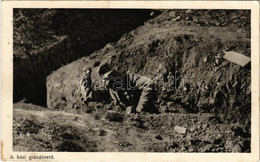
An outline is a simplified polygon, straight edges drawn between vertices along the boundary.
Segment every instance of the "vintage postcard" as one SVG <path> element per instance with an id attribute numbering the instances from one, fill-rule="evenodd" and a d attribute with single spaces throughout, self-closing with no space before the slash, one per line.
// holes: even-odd
<path id="1" fill-rule="evenodd" d="M 2 25 L 1 120 L 2 124 L 1 139 L 1 160 L 6 161 L 141 161 L 259 161 L 259 2 L 253 1 L 106 1 L 3 1 L 2 6 Z"/>

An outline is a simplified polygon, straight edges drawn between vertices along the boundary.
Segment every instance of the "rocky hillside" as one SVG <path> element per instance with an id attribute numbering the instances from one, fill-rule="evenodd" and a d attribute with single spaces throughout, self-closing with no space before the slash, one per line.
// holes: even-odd
<path id="1" fill-rule="evenodd" d="M 176 90 L 170 92 L 166 91 L 158 91 L 158 95 L 159 101 L 155 102 L 158 109 L 162 112 L 174 112 L 173 107 L 181 107 L 188 112 L 203 112 L 219 114 L 226 114 L 225 118 L 233 122 L 246 121 L 250 119 L 251 96 L 250 83 L 250 66 L 242 67 L 223 58 L 223 50 L 231 50 L 239 52 L 250 57 L 250 35 L 248 25 L 241 26 L 240 21 L 245 22 L 240 19 L 225 20 L 226 25 L 220 25 L 224 20 L 215 18 L 216 15 L 223 16 L 223 13 L 219 11 L 190 11 L 182 12 L 178 11 L 166 11 L 157 17 L 148 21 L 142 26 L 125 35 L 115 44 L 109 44 L 102 49 L 93 53 L 90 57 L 85 57 L 57 70 L 48 77 L 47 82 L 47 99 L 48 107 L 58 109 L 71 109 L 79 104 L 80 95 L 77 89 L 79 84 L 78 80 L 82 77 L 82 69 L 87 66 L 93 67 L 94 71 L 97 69 L 96 65 L 103 60 L 112 60 L 115 69 L 123 73 L 128 70 L 152 78 L 156 73 L 166 77 L 169 72 L 175 73 L 177 71 L 181 81 L 184 81 L 185 88 L 180 88 L 176 87 Z M 195 21 L 196 19 L 200 20 L 204 20 L 204 15 L 211 15 L 210 20 L 211 24 L 206 24 L 201 21 Z M 241 18 L 248 17 L 249 12 L 239 12 L 232 12 L 234 13 L 241 14 Z"/>
<path id="2" fill-rule="evenodd" d="M 51 20 L 51 30 L 55 31 L 56 37 L 50 39 L 58 43 L 53 43 L 49 46 L 43 45 L 47 52 L 26 57 L 22 57 L 24 60 L 34 58 L 38 64 L 42 59 L 46 62 L 29 67 L 31 61 L 23 63 L 24 71 L 18 71 L 20 64 L 14 63 L 15 73 L 15 86 L 14 95 L 17 91 L 16 100 L 24 96 L 30 103 L 38 99 L 40 103 L 48 102 L 46 107 L 20 102 L 14 104 L 14 115 L 13 134 L 14 138 L 13 149 L 17 151 L 89 151 L 161 152 L 250 152 L 251 134 L 251 65 L 242 67 L 223 58 L 223 51 L 234 51 L 250 57 L 251 53 L 250 32 L 250 11 L 244 10 L 181 10 L 141 11 L 130 11 L 136 13 L 145 13 L 143 17 L 136 14 L 134 19 L 130 13 L 127 17 L 122 10 L 116 11 L 101 10 L 115 16 L 119 22 L 112 18 L 107 21 L 107 15 L 89 16 L 91 23 L 85 19 L 93 10 L 69 11 L 65 13 L 58 10 L 41 10 L 37 12 L 49 12 L 67 21 L 59 22 L 59 18 Z M 153 101 L 158 113 L 143 112 L 127 114 L 124 109 L 110 103 L 109 99 L 102 101 L 82 104 L 79 89 L 79 80 L 83 75 L 83 67 L 93 67 L 92 78 L 96 78 L 97 67 L 105 60 L 111 60 L 114 69 L 121 73 L 128 71 L 152 78 L 156 75 L 166 77 L 169 72 L 176 73 L 178 79 L 173 90 L 163 90 L 161 82 L 157 82 L 158 89 Z M 109 23 L 121 23 L 126 24 L 123 28 L 115 26 L 110 28 Z M 46 68 L 50 68 L 40 78 L 38 74 Z M 84 30 L 86 26 L 90 25 L 90 30 Z M 17 45 L 17 50 L 25 47 Z M 87 42 L 98 43 L 98 45 L 89 43 L 89 48 Z M 56 64 L 56 60 L 63 60 Z M 127 19 L 121 18 L 122 14 Z M 86 52 L 91 46 L 91 50 L 85 53 Z M 116 34 L 116 38 L 111 36 Z"/>

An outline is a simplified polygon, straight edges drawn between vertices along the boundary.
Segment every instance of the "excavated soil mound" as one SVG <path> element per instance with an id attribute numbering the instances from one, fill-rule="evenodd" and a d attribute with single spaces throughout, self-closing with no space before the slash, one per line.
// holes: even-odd
<path id="1" fill-rule="evenodd" d="M 169 72 L 178 73 L 178 82 L 175 89 L 171 91 L 166 91 L 160 90 L 160 84 L 157 95 L 158 101 L 156 101 L 157 107 L 161 112 L 168 112 L 175 111 L 172 107 L 180 107 L 187 112 L 199 112 L 220 114 L 224 114 L 226 119 L 230 122 L 243 122 L 250 121 L 251 104 L 250 75 L 250 65 L 243 67 L 228 61 L 223 58 L 223 50 L 232 50 L 250 57 L 250 34 L 246 27 L 235 26 L 236 23 L 240 24 L 238 20 L 230 21 L 228 25 L 220 27 L 216 25 L 203 25 L 191 23 L 187 27 L 182 19 L 188 21 L 185 16 L 178 16 L 178 11 L 173 15 L 171 11 L 167 11 L 156 18 L 148 21 L 142 26 L 125 35 L 115 44 L 110 44 L 101 50 L 94 52 L 90 57 L 85 57 L 57 70 L 48 77 L 47 82 L 47 99 L 48 107 L 58 109 L 71 109 L 80 103 L 79 79 L 82 77 L 82 69 L 85 67 L 93 67 L 94 75 L 98 64 L 104 60 L 111 60 L 114 68 L 122 73 L 129 71 L 153 78 L 156 74 L 166 77 Z M 218 11 L 208 13 L 205 10 L 201 17 L 197 16 L 200 11 L 191 19 L 200 18 L 207 14 L 218 15 Z M 247 12 L 237 12 L 242 16 L 249 16 Z M 192 11 L 185 12 L 188 17 L 194 15 Z M 212 23 L 219 24 L 219 20 L 213 19 Z"/>

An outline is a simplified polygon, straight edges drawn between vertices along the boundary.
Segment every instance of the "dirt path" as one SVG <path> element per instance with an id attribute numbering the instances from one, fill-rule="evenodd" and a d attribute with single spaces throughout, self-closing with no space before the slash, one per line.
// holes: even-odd
<path id="1" fill-rule="evenodd" d="M 149 114 L 145 113 L 125 115 L 124 112 L 99 109 L 90 113 L 82 113 L 78 114 L 75 112 L 56 111 L 48 110 L 42 111 L 30 109 L 30 104 L 19 103 L 14 105 L 14 150 L 35 151 L 100 151 L 147 152 L 209 152 L 229 152 L 236 149 L 248 149 L 246 144 L 251 142 L 243 136 L 235 136 L 236 132 L 232 130 L 234 126 L 222 124 L 218 121 L 210 114 L 181 114 L 177 113 L 153 114 Z M 175 130 L 176 126 L 182 127 L 186 129 L 186 133 L 179 133 Z M 20 109 L 21 105 L 29 110 L 24 109 Z"/>

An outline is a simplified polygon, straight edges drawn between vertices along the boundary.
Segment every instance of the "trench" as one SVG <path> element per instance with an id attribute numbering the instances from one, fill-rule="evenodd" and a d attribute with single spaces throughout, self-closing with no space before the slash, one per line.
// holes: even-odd
<path id="1" fill-rule="evenodd" d="M 13 64 L 14 71 L 13 76 L 13 102 L 17 102 L 21 100 L 25 102 L 40 105 L 46 107 L 46 77 L 59 68 L 76 60 L 84 56 L 90 55 L 92 53 L 96 50 L 100 49 L 110 42 L 116 42 L 120 37 L 141 25 L 147 20 L 156 16 L 158 14 L 149 15 L 153 10 L 113 9 L 65 9 L 57 9 L 53 15 L 51 25 L 45 30 L 52 30 L 57 40 L 53 43 L 42 49 L 30 51 L 31 54 L 26 57 L 19 57 L 19 54 L 14 53 Z M 28 13 L 32 13 L 36 10 L 24 9 Z M 14 48 L 20 45 L 14 44 Z M 14 23 L 14 26 L 19 24 Z M 37 36 L 37 29 L 35 34 Z M 38 23 L 34 26 L 37 27 Z"/>

